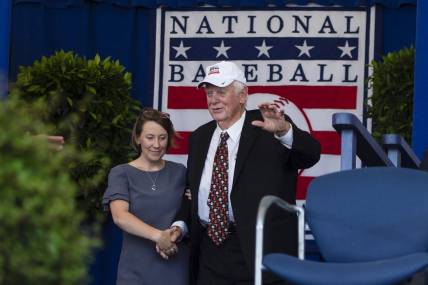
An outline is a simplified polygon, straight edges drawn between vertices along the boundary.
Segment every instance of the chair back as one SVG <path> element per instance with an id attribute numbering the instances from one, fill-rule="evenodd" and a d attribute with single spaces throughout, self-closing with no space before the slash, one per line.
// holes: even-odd
<path id="1" fill-rule="evenodd" d="M 428 173 L 423 171 L 403 168 L 387 167 L 373 167 L 339 172 L 317 177 L 309 185 L 306 203 L 306 219 L 322 255 L 328 262 L 358 262 L 371 261 L 395 257 L 417 252 L 428 252 Z"/>

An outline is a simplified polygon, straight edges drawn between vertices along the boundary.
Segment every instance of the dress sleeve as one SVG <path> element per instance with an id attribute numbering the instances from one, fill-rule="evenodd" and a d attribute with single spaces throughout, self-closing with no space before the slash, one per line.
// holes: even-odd
<path id="1" fill-rule="evenodd" d="M 102 203 L 103 209 L 108 212 L 109 208 L 109 203 L 114 200 L 124 200 L 129 202 L 129 198 L 128 181 L 127 176 L 123 168 L 119 167 L 115 167 L 111 169 L 108 178 L 108 186 L 103 196 Z"/>

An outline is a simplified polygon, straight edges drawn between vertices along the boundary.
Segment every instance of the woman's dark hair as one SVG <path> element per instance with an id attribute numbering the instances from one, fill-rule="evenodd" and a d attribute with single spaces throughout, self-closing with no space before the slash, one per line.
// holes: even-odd
<path id="1" fill-rule="evenodd" d="M 174 138 L 176 134 L 171 120 L 168 113 L 162 112 L 152 108 L 145 107 L 141 112 L 136 121 L 133 128 L 131 139 L 131 144 L 134 149 L 141 155 L 141 149 L 140 145 L 136 141 L 140 136 L 143 130 L 143 127 L 146 122 L 152 121 L 157 123 L 163 127 L 167 132 L 168 136 L 167 149 L 174 145 Z"/>

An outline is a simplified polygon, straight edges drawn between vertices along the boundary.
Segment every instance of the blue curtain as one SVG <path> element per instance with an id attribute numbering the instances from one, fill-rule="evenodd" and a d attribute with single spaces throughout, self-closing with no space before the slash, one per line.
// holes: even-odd
<path id="1" fill-rule="evenodd" d="M 154 63 L 155 22 L 156 10 L 140 7 L 126 8 L 108 3 L 86 2 L 84 4 L 67 6 L 64 2 L 80 2 L 78 1 L 64 1 L 15 1 L 12 12 L 12 22 L 10 60 L 10 76 L 13 81 L 21 65 L 31 65 L 35 60 L 44 56 L 48 56 L 58 50 L 73 51 L 82 56 L 93 57 L 97 52 L 102 57 L 109 56 L 120 61 L 133 75 L 133 86 L 132 93 L 133 97 L 139 100 L 145 105 L 152 105 L 153 76 L 152 72 Z"/>
<path id="2" fill-rule="evenodd" d="M 399 8 L 401 5 L 410 4 L 416 5 L 417 0 L 239 0 L 159 0 L 80 0 L 15 0 L 14 3 L 29 2 L 37 3 L 42 2 L 47 5 L 54 7 L 69 6 L 77 6 L 82 5 L 86 2 L 108 3 L 124 7 L 135 7 L 156 8 L 160 6 L 166 6 L 172 8 L 178 8 L 193 7 L 206 4 L 217 6 L 229 6 L 242 8 L 249 7 L 265 7 L 271 4 L 282 6 L 289 4 L 306 5 L 309 3 L 314 3 L 325 6 L 340 5 L 346 7 L 359 7 L 357 6 L 369 7 L 376 4 L 391 8 Z"/>
<path id="3" fill-rule="evenodd" d="M 9 57 L 9 46 L 10 24 L 11 4 L 11 0 L 4 0 L 0 2 L 0 40 L 1 38 L 0 45 L 0 99 L 2 99 L 6 96 L 7 90 L 8 73 Z"/>
<path id="4" fill-rule="evenodd" d="M 426 0 L 419 0 L 417 8 L 417 27 L 416 46 L 417 54 L 416 52 L 415 75 L 414 100 L 412 146 L 419 157 L 422 158 L 425 151 L 428 151 L 428 130 L 427 117 L 426 113 L 428 108 L 428 96 L 427 92 L 428 88 L 428 80 L 427 82 L 428 74 L 428 26 L 426 17 L 428 14 L 428 4 Z"/>

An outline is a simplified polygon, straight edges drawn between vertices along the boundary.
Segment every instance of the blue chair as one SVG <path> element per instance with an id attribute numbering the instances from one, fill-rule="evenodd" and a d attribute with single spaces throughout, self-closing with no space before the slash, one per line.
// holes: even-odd
<path id="1" fill-rule="evenodd" d="M 289 204 L 273 196 L 264 197 L 260 204 L 257 222 L 256 255 L 256 284 L 261 284 L 262 270 L 267 270 L 294 284 L 327 285 L 388 285 L 403 281 L 428 267 L 428 173 L 418 170 L 390 167 L 374 167 L 339 172 L 317 177 L 309 185 L 305 209 Z M 268 208 L 274 204 L 299 215 L 299 235 L 303 232 L 305 217 L 325 262 L 304 261 L 304 238 L 299 236 L 299 258 L 280 253 L 263 254 L 263 237 L 264 217 Z"/>

